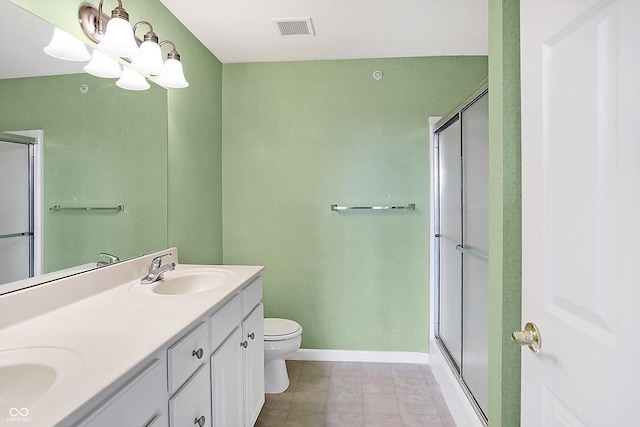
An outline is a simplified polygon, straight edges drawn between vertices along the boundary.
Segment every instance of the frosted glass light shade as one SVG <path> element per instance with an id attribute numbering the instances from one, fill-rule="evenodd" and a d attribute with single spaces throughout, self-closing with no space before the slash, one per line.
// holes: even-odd
<path id="1" fill-rule="evenodd" d="M 161 47 L 157 43 L 150 41 L 145 41 L 140 45 L 141 55 L 132 60 L 131 67 L 132 68 L 142 74 L 154 75 L 158 75 L 168 72 L 162 61 Z"/>
<path id="2" fill-rule="evenodd" d="M 125 66 L 123 69 L 122 75 L 116 83 L 117 86 L 124 89 L 138 91 L 150 89 L 150 85 L 144 77 L 135 71 L 130 68 Z"/>
<path id="3" fill-rule="evenodd" d="M 70 61 L 88 61 L 91 59 L 91 55 L 87 49 L 86 45 L 80 40 L 66 32 L 55 27 L 50 43 L 43 49 L 46 54 L 55 58 Z"/>
<path id="4" fill-rule="evenodd" d="M 175 59 L 167 59 L 164 64 L 167 70 L 165 74 L 160 75 L 155 81 L 158 84 L 166 88 L 185 88 L 189 86 L 189 83 L 185 79 L 183 71 L 183 67 L 180 61 Z"/>
<path id="5" fill-rule="evenodd" d="M 107 24 L 107 28 L 103 40 L 98 45 L 98 49 L 107 54 L 127 58 L 133 58 L 140 55 L 140 49 L 136 43 L 131 25 L 125 20 L 121 18 L 111 18 Z"/>
<path id="6" fill-rule="evenodd" d="M 84 68 L 86 72 L 97 77 L 106 78 L 119 78 L 122 74 L 122 70 L 120 64 L 112 58 L 94 48 L 91 60 Z"/>

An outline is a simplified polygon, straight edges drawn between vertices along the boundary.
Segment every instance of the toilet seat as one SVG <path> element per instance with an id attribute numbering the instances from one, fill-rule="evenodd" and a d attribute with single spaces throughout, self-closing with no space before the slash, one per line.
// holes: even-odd
<path id="1" fill-rule="evenodd" d="M 291 320 L 278 318 L 264 318 L 264 341 L 280 341 L 293 338 L 302 334 L 302 327 L 296 322 Z"/>

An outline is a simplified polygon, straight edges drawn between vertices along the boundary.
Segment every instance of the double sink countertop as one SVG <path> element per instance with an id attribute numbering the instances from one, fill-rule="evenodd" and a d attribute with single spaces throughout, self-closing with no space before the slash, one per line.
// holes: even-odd
<path id="1" fill-rule="evenodd" d="M 177 248 L 171 249 L 0 296 L 0 425 L 12 425 L 23 420 L 34 426 L 51 426 L 64 420 L 71 414 L 80 413 L 104 399 L 103 392 L 109 390 L 144 366 L 157 351 L 190 328 L 209 311 L 223 305 L 261 274 L 262 266 L 219 266 L 176 264 L 176 270 L 165 273 L 165 279 L 149 285 L 140 285 L 140 279 L 147 273 L 150 262 L 157 255 L 172 253 L 164 262 L 177 262 Z"/>

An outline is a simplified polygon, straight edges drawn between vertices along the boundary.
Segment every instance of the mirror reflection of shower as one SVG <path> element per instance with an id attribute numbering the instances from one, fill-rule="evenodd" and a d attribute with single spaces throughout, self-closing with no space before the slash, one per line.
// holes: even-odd
<path id="1" fill-rule="evenodd" d="M 25 131 L 21 132 L 0 132 L 0 199 L 2 203 L 0 210 L 0 257 L 3 261 L 3 266 L 0 270 L 0 284 L 33 277 L 42 272 L 42 229 L 41 154 L 42 131 Z"/>

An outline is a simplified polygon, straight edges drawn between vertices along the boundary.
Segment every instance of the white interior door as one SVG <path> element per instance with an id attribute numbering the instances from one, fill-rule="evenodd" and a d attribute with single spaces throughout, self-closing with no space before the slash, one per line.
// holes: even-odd
<path id="1" fill-rule="evenodd" d="M 522 426 L 622 426 L 639 425 L 637 410 L 640 402 L 640 341 L 636 335 L 640 319 L 640 275 L 637 267 L 640 263 L 640 0 L 521 0 L 523 241 L 523 322 L 533 322 L 540 328 L 541 351 L 535 354 L 524 347 L 522 357 Z"/>

